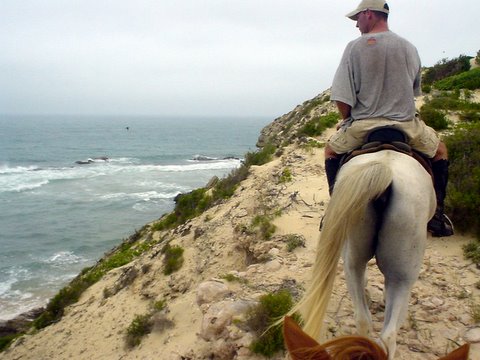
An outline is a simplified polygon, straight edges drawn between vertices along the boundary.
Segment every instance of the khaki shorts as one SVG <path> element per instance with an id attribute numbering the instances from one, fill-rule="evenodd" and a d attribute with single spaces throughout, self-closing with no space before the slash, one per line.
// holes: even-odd
<path id="1" fill-rule="evenodd" d="M 396 121 L 383 118 L 365 119 L 354 121 L 350 123 L 346 123 L 328 140 L 328 144 L 333 151 L 338 154 L 343 154 L 351 151 L 363 145 L 366 141 L 367 134 L 372 130 L 379 127 L 388 126 L 401 130 L 408 136 L 408 143 L 412 148 L 425 154 L 432 159 L 436 153 L 440 140 L 435 130 L 427 126 L 423 121 L 416 117 L 414 119 L 406 121 Z"/>

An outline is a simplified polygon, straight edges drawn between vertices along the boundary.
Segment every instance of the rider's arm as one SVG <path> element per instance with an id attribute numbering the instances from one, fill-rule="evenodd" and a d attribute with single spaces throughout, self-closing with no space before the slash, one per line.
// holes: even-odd
<path id="1" fill-rule="evenodd" d="M 341 127 L 345 120 L 350 118 L 351 114 L 351 106 L 347 104 L 340 101 L 335 101 L 337 107 L 339 112 L 340 112 L 342 118 L 343 119 L 339 121 L 336 128 L 337 128 L 337 130 Z"/>
<path id="2" fill-rule="evenodd" d="M 341 115 L 343 120 L 348 119 L 351 115 L 351 106 L 347 104 L 340 101 L 335 101 L 336 103 L 336 105 Z"/>

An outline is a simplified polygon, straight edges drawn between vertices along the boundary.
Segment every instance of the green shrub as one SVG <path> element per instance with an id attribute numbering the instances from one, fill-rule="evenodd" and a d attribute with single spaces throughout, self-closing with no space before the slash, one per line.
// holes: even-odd
<path id="1" fill-rule="evenodd" d="M 462 121 L 469 122 L 480 122 L 480 111 L 477 111 L 471 110 L 469 111 L 465 111 L 460 113 L 460 118 Z"/>
<path id="2" fill-rule="evenodd" d="M 331 127 L 335 125 L 338 121 L 340 117 L 338 113 L 334 112 L 335 113 L 330 113 L 326 115 L 314 118 L 307 122 L 303 127 L 299 129 L 299 136 L 304 135 L 313 137 L 321 135 L 326 129 Z"/>
<path id="3" fill-rule="evenodd" d="M 463 98 L 461 98 L 461 94 L 458 89 L 451 92 L 443 92 L 442 94 L 436 95 L 428 99 L 421 109 L 420 114 L 423 120 L 429 125 L 438 130 L 448 128 L 449 122 L 442 111 L 455 111 L 459 112 L 460 119 L 469 122 L 476 122 L 480 120 L 480 104 L 468 101 L 472 94 L 467 89 L 463 93 Z"/>
<path id="4" fill-rule="evenodd" d="M 475 242 L 471 242 L 463 246 L 463 250 L 465 258 L 469 259 L 476 264 L 480 264 L 480 242 L 476 241 Z"/>
<path id="5" fill-rule="evenodd" d="M 230 174 L 216 183 L 212 190 L 211 195 L 208 193 L 208 189 L 204 188 L 200 188 L 184 194 L 180 194 L 174 199 L 175 203 L 175 207 L 173 212 L 165 215 L 156 223 L 152 227 L 152 231 L 161 231 L 170 229 L 182 224 L 191 219 L 200 215 L 215 204 L 219 200 L 231 197 L 239 183 L 245 179 L 248 175 L 248 169 L 244 164 L 237 169 L 233 170 Z"/>
<path id="6" fill-rule="evenodd" d="M 460 103 L 459 94 L 454 92 L 450 92 L 445 91 L 440 94 L 437 94 L 427 99 L 426 102 L 427 107 L 444 110 L 458 110 L 460 107 Z"/>
<path id="7" fill-rule="evenodd" d="M 266 144 L 261 150 L 254 152 L 250 152 L 245 155 L 245 160 L 244 162 L 247 167 L 249 167 L 253 165 L 262 165 L 267 163 L 271 161 L 273 156 L 273 155 L 277 149 L 275 145 L 271 144 Z"/>
<path id="8" fill-rule="evenodd" d="M 444 140 L 448 148 L 450 165 L 449 170 L 450 174 L 446 202 L 446 208 L 454 223 L 457 229 L 474 233 L 480 240 L 480 219 L 477 214 L 480 207 L 480 122 L 474 123 L 468 123 L 458 127 L 451 135 L 447 136 Z"/>
<path id="9" fill-rule="evenodd" d="M 164 274 L 169 275 L 178 270 L 182 267 L 184 261 L 183 256 L 184 249 L 179 246 L 171 246 L 167 244 L 162 251 L 164 255 Z"/>
<path id="10" fill-rule="evenodd" d="M 157 222 L 152 226 L 152 230 L 155 231 L 161 231 L 173 228 L 177 225 L 177 217 L 175 213 L 176 212 L 171 212 L 171 213 L 163 215 L 158 222 Z"/>
<path id="11" fill-rule="evenodd" d="M 220 276 L 220 277 L 228 282 L 232 282 L 247 283 L 247 280 L 244 279 L 240 277 L 230 273 L 229 274 L 225 274 Z"/>
<path id="12" fill-rule="evenodd" d="M 276 230 L 276 226 L 271 222 L 271 217 L 267 215 L 257 215 L 252 219 L 251 226 L 253 229 L 257 230 L 261 237 L 266 240 L 270 239 L 273 234 L 274 234 Z"/>
<path id="13" fill-rule="evenodd" d="M 422 92 L 425 94 L 427 94 L 431 93 L 432 88 L 430 84 L 422 84 Z"/>
<path id="14" fill-rule="evenodd" d="M 132 322 L 127 329 L 126 334 L 126 342 L 128 346 L 132 348 L 139 345 L 143 337 L 149 334 L 152 330 L 154 324 L 152 320 L 152 314 L 146 314 L 144 315 L 136 315 Z"/>
<path id="15" fill-rule="evenodd" d="M 449 123 L 445 115 L 440 111 L 436 109 L 427 103 L 422 106 L 420 110 L 420 116 L 423 121 L 429 126 L 437 130 L 443 130 L 448 128 Z"/>
<path id="16" fill-rule="evenodd" d="M 443 92 L 442 94 L 434 96 L 428 100 L 424 106 L 432 108 L 444 110 L 461 111 L 480 111 L 480 104 L 465 100 L 460 98 L 460 93 L 456 91 L 451 92 Z"/>
<path id="17" fill-rule="evenodd" d="M 175 203 L 175 207 L 173 212 L 167 215 L 164 215 L 157 223 L 152 226 L 152 231 L 160 231 L 172 228 L 176 226 L 184 223 L 188 220 L 193 218 L 199 215 L 212 206 L 213 198 L 206 193 L 208 189 L 200 188 L 184 194 L 180 194 L 174 199 Z"/>
<path id="18" fill-rule="evenodd" d="M 293 306 L 293 302 L 291 294 L 287 291 L 281 291 L 279 292 L 265 295 L 260 298 L 259 305 L 251 309 L 247 317 L 247 325 L 257 334 L 258 339 L 252 342 L 251 346 L 251 350 L 255 353 L 270 357 L 277 352 L 284 349 L 284 344 L 282 330 L 280 325 L 276 326 L 272 326 L 275 322 L 283 317 Z M 298 321 L 299 317 L 295 315 L 294 318 Z"/>
<path id="19" fill-rule="evenodd" d="M 468 101 L 472 99 L 473 95 L 472 91 L 468 89 L 464 89 L 463 92 L 463 96 L 465 101 Z"/>
<path id="20" fill-rule="evenodd" d="M 305 247 L 305 239 L 302 235 L 294 234 L 290 234 L 286 237 L 287 249 L 289 252 L 293 252 L 296 248 L 301 247 Z"/>
<path id="21" fill-rule="evenodd" d="M 7 335 L 0 337 L 0 352 L 1 352 L 9 347 L 12 342 L 17 338 L 23 334 L 9 334 L 11 335 Z"/>
<path id="22" fill-rule="evenodd" d="M 289 168 L 284 168 L 281 174 L 279 179 L 279 183 L 286 183 L 292 181 L 292 174 Z"/>
<path id="23" fill-rule="evenodd" d="M 48 303 L 45 311 L 33 322 L 33 326 L 37 329 L 43 328 L 59 320 L 63 315 L 66 307 L 77 302 L 84 291 L 94 283 L 82 278 L 77 278 L 68 285 L 60 290 Z"/>
<path id="24" fill-rule="evenodd" d="M 213 200 L 215 201 L 219 199 L 226 199 L 232 197 L 239 183 L 247 178 L 249 172 L 248 167 L 242 164 L 239 168 L 232 170 L 229 175 L 219 181 L 215 186 L 213 190 Z"/>
<path id="25" fill-rule="evenodd" d="M 165 309 L 167 305 L 165 300 L 161 300 L 152 303 L 150 311 L 148 313 L 141 315 L 136 315 L 127 329 L 125 339 L 127 346 L 131 348 L 138 346 L 143 338 L 145 336 L 151 333 L 154 328 L 157 330 L 163 330 L 173 325 L 173 322 L 164 316 L 155 316 Z"/>
<path id="26" fill-rule="evenodd" d="M 183 223 L 187 220 L 197 216 L 202 213 L 208 208 L 211 203 L 211 197 L 206 194 L 207 189 L 203 188 L 199 188 L 192 191 L 186 194 L 181 194 L 177 196 L 176 201 L 175 213 L 177 217 L 179 223 Z"/>
<path id="27" fill-rule="evenodd" d="M 103 258 L 94 266 L 83 269 L 79 275 L 63 288 L 49 301 L 44 312 L 33 322 L 33 326 L 37 329 L 43 328 L 59 320 L 63 315 L 66 307 L 77 302 L 84 291 L 92 285 L 100 280 L 108 271 L 122 266 L 128 263 L 152 247 L 156 243 L 145 241 L 141 243 L 136 242 L 139 236 L 137 232 L 136 234 L 116 248 L 108 255 Z"/>
<path id="28" fill-rule="evenodd" d="M 154 302 L 152 306 L 153 310 L 156 312 L 164 310 L 166 306 L 167 305 L 165 300 L 160 300 L 155 302 Z"/>
<path id="29" fill-rule="evenodd" d="M 233 282 L 238 280 L 239 278 L 238 276 L 231 274 L 225 274 L 220 277 L 228 282 Z"/>
<path id="30" fill-rule="evenodd" d="M 469 303 L 469 313 L 472 319 L 474 324 L 478 324 L 480 321 L 480 304 L 477 303 L 472 300 Z"/>
<path id="31" fill-rule="evenodd" d="M 308 141 L 301 144 L 301 148 L 307 152 L 312 153 L 313 153 L 314 149 L 319 148 L 324 148 L 326 143 L 318 141 L 315 139 L 309 138 Z"/>
<path id="32" fill-rule="evenodd" d="M 470 68 L 470 61 L 471 57 L 463 55 L 458 56 L 460 57 L 449 60 L 445 58 L 436 63 L 433 67 L 427 68 L 424 72 L 422 78 L 422 83 L 426 85 L 431 84 L 437 81 L 469 70 Z"/>
<path id="33" fill-rule="evenodd" d="M 468 89 L 471 90 L 480 89 L 480 68 L 476 68 L 466 72 L 453 76 L 449 77 L 434 83 L 434 87 L 440 90 Z"/>
<path id="34" fill-rule="evenodd" d="M 309 115 L 311 111 L 324 103 L 328 101 L 329 101 L 329 97 L 324 97 L 326 98 L 315 98 L 306 102 L 301 105 L 303 105 L 303 109 L 301 115 L 302 116 Z"/>

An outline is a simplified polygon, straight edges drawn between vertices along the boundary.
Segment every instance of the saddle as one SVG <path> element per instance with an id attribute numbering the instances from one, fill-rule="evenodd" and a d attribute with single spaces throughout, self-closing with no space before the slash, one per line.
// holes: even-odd
<path id="1" fill-rule="evenodd" d="M 407 143 L 408 141 L 407 135 L 401 130 L 389 126 L 385 126 L 374 129 L 366 135 L 366 143 L 359 148 L 352 151 L 344 155 L 341 160 L 340 165 L 341 166 L 356 156 L 368 153 L 372 153 L 384 150 L 391 150 L 403 153 L 412 157 L 420 163 L 430 175 L 433 180 L 433 174 L 430 159 L 424 154 L 415 150 Z"/>

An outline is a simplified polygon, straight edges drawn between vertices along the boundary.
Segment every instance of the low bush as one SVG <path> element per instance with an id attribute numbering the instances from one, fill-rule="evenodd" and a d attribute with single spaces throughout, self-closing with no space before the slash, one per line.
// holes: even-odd
<path id="1" fill-rule="evenodd" d="M 480 89 L 480 68 L 476 68 L 466 72 L 440 80 L 440 81 L 435 82 L 433 86 L 437 89 L 442 90 L 467 89 L 471 90 Z"/>
<path id="2" fill-rule="evenodd" d="M 172 320 L 167 319 L 165 315 L 161 316 L 157 315 L 166 308 L 166 300 L 161 300 L 151 304 L 151 308 L 150 311 L 142 315 L 136 315 L 128 327 L 126 331 L 125 342 L 126 340 L 127 347 L 132 348 L 138 346 L 146 335 L 150 334 L 155 329 L 161 331 L 172 326 L 173 324 Z"/>
<path id="3" fill-rule="evenodd" d="M 170 212 L 172 213 L 164 214 L 160 219 L 160 220 L 153 225 L 152 228 L 153 231 L 161 231 L 173 228 L 177 225 L 177 217 L 175 213 L 176 212 Z"/>
<path id="4" fill-rule="evenodd" d="M 239 183 L 247 178 L 249 172 L 248 167 L 242 164 L 239 168 L 232 170 L 229 175 L 219 181 L 215 186 L 213 190 L 213 197 L 214 201 L 221 199 L 226 199 L 232 197 Z"/>
<path id="5" fill-rule="evenodd" d="M 273 326 L 273 324 L 284 316 L 293 306 L 292 296 L 289 292 L 284 290 L 279 292 L 265 295 L 260 298 L 259 305 L 251 309 L 247 317 L 247 325 L 257 334 L 258 339 L 252 342 L 251 346 L 251 350 L 255 353 L 270 357 L 277 352 L 284 349 L 284 344 L 281 326 Z M 294 319 L 298 321 L 300 316 L 294 315 Z"/>
<path id="6" fill-rule="evenodd" d="M 466 99 L 461 99 L 460 92 L 459 90 L 451 92 L 443 92 L 428 99 L 425 105 L 428 107 L 436 109 L 456 111 L 480 111 L 480 104 L 469 101 Z M 466 98 L 469 96 L 467 92 L 464 92 L 465 96 L 463 97 Z"/>
<path id="7" fill-rule="evenodd" d="M 480 264 L 480 242 L 476 241 L 477 242 L 471 242 L 467 244 L 463 247 L 464 256 L 476 264 Z"/>
<path id="8" fill-rule="evenodd" d="M 229 273 L 227 274 L 222 275 L 219 277 L 229 282 L 236 282 L 246 284 L 247 282 L 247 280 L 236 275 Z"/>
<path id="9" fill-rule="evenodd" d="M 48 303 L 44 312 L 33 322 L 33 326 L 37 329 L 43 328 L 59 320 L 63 315 L 66 307 L 77 302 L 84 291 L 92 285 L 97 282 L 109 271 L 122 266 L 128 263 L 152 247 L 156 243 L 146 241 L 138 244 L 135 239 L 128 239 L 103 258 L 94 266 L 83 269 L 81 273 L 66 286 L 59 291 Z"/>
<path id="10" fill-rule="evenodd" d="M 275 232 L 276 230 L 276 226 L 272 223 L 272 219 L 270 216 L 266 215 L 257 215 L 252 219 L 251 226 L 251 227 L 255 233 L 256 232 L 265 240 L 269 240 Z"/>
<path id="11" fill-rule="evenodd" d="M 469 313 L 472 319 L 474 324 L 478 324 L 480 321 L 480 304 L 477 303 L 472 300 L 470 300 L 469 305 Z"/>
<path id="12" fill-rule="evenodd" d="M 302 143 L 301 146 L 302 149 L 309 153 L 313 153 L 314 151 L 314 149 L 320 149 L 325 147 L 325 143 L 323 142 L 318 141 L 315 139 L 309 138 L 307 141 Z"/>
<path id="13" fill-rule="evenodd" d="M 146 314 L 144 315 L 137 315 L 127 329 L 126 334 L 126 340 L 127 346 L 132 348 L 139 345 L 143 337 L 150 333 L 152 329 L 154 324 L 152 320 L 152 314 Z"/>
<path id="14" fill-rule="evenodd" d="M 12 342 L 17 338 L 23 334 L 9 334 L 11 335 L 7 335 L 0 337 L 0 352 L 1 352 L 9 347 Z"/>
<path id="15" fill-rule="evenodd" d="M 33 326 L 37 329 L 43 328 L 59 320 L 63 315 L 66 307 L 77 302 L 84 291 L 96 282 L 96 278 L 85 276 L 81 276 L 76 278 L 68 285 L 60 290 L 48 303 L 45 311 L 33 322 Z"/>
<path id="16" fill-rule="evenodd" d="M 275 145 L 271 144 L 266 144 L 261 150 L 254 152 L 250 152 L 245 155 L 245 161 L 244 159 L 245 166 L 249 167 L 253 165 L 262 165 L 267 163 L 271 161 L 273 156 L 273 155 L 277 149 Z"/>
<path id="17" fill-rule="evenodd" d="M 429 84 L 422 84 L 422 92 L 425 94 L 430 94 L 432 89 L 432 86 Z"/>
<path id="18" fill-rule="evenodd" d="M 184 249 L 179 246 L 171 246 L 168 244 L 163 248 L 162 253 L 164 254 L 164 258 L 163 262 L 164 266 L 164 274 L 169 275 L 178 270 L 182 267 L 184 261 L 183 256 Z"/>
<path id="19" fill-rule="evenodd" d="M 462 121 L 469 122 L 480 122 L 480 111 L 476 111 L 472 110 L 470 111 L 465 111 L 460 113 L 460 118 Z"/>
<path id="20" fill-rule="evenodd" d="M 153 310 L 156 312 L 164 310 L 166 308 L 166 304 L 167 305 L 165 300 L 161 300 L 154 302 L 152 306 Z"/>
<path id="21" fill-rule="evenodd" d="M 445 78 L 470 70 L 470 61 L 471 57 L 464 55 L 460 55 L 459 57 L 450 60 L 445 58 L 436 63 L 435 65 L 425 70 L 422 77 L 422 83 L 426 85 L 432 84 L 437 81 Z"/>
<path id="22" fill-rule="evenodd" d="M 335 125 L 338 121 L 340 117 L 338 113 L 333 112 L 323 116 L 316 117 L 306 123 L 303 127 L 299 129 L 298 136 L 304 135 L 313 137 L 321 135 L 326 129 L 331 127 Z"/>
<path id="23" fill-rule="evenodd" d="M 207 192 L 208 189 L 204 188 L 199 188 L 187 193 L 177 195 L 174 200 L 175 204 L 175 207 L 173 212 L 162 217 L 159 222 L 158 222 L 152 226 L 152 230 L 156 231 L 160 231 L 172 228 L 176 226 L 184 223 L 188 220 L 193 218 L 203 213 L 206 209 L 210 208 L 213 202 L 213 198 Z"/>
<path id="24" fill-rule="evenodd" d="M 324 103 L 330 100 L 329 96 L 324 98 L 315 98 L 304 103 L 303 105 L 303 109 L 301 115 L 302 116 L 309 115 L 311 111 Z"/>
<path id="25" fill-rule="evenodd" d="M 282 172 L 278 181 L 280 184 L 283 183 L 291 182 L 292 180 L 292 175 L 291 170 L 287 167 L 288 168 L 284 168 Z"/>
<path id="26" fill-rule="evenodd" d="M 480 239 L 480 219 L 478 216 L 478 209 L 480 209 L 480 151 L 480 122 L 468 123 L 461 125 L 450 135 L 444 139 L 448 149 L 450 165 L 449 170 L 450 174 L 446 202 L 446 208 L 452 219 L 457 229 L 461 231 L 472 232 Z"/>
<path id="27" fill-rule="evenodd" d="M 305 247 L 305 239 L 302 235 L 294 234 L 287 235 L 285 242 L 286 240 L 287 248 L 288 252 L 293 252 L 296 248 L 301 247 Z"/>
<path id="28" fill-rule="evenodd" d="M 436 130 L 443 130 L 449 128 L 449 122 L 444 113 L 438 110 L 426 102 L 421 108 L 419 113 L 422 120 L 429 126 Z"/>
<path id="29" fill-rule="evenodd" d="M 212 198 L 206 193 L 207 189 L 203 188 L 199 188 L 192 191 L 186 194 L 182 194 L 178 195 L 175 201 L 177 206 L 175 208 L 175 214 L 179 223 L 184 223 L 185 221 L 197 216 L 202 213 L 208 208 L 209 208 L 212 201 Z"/>

